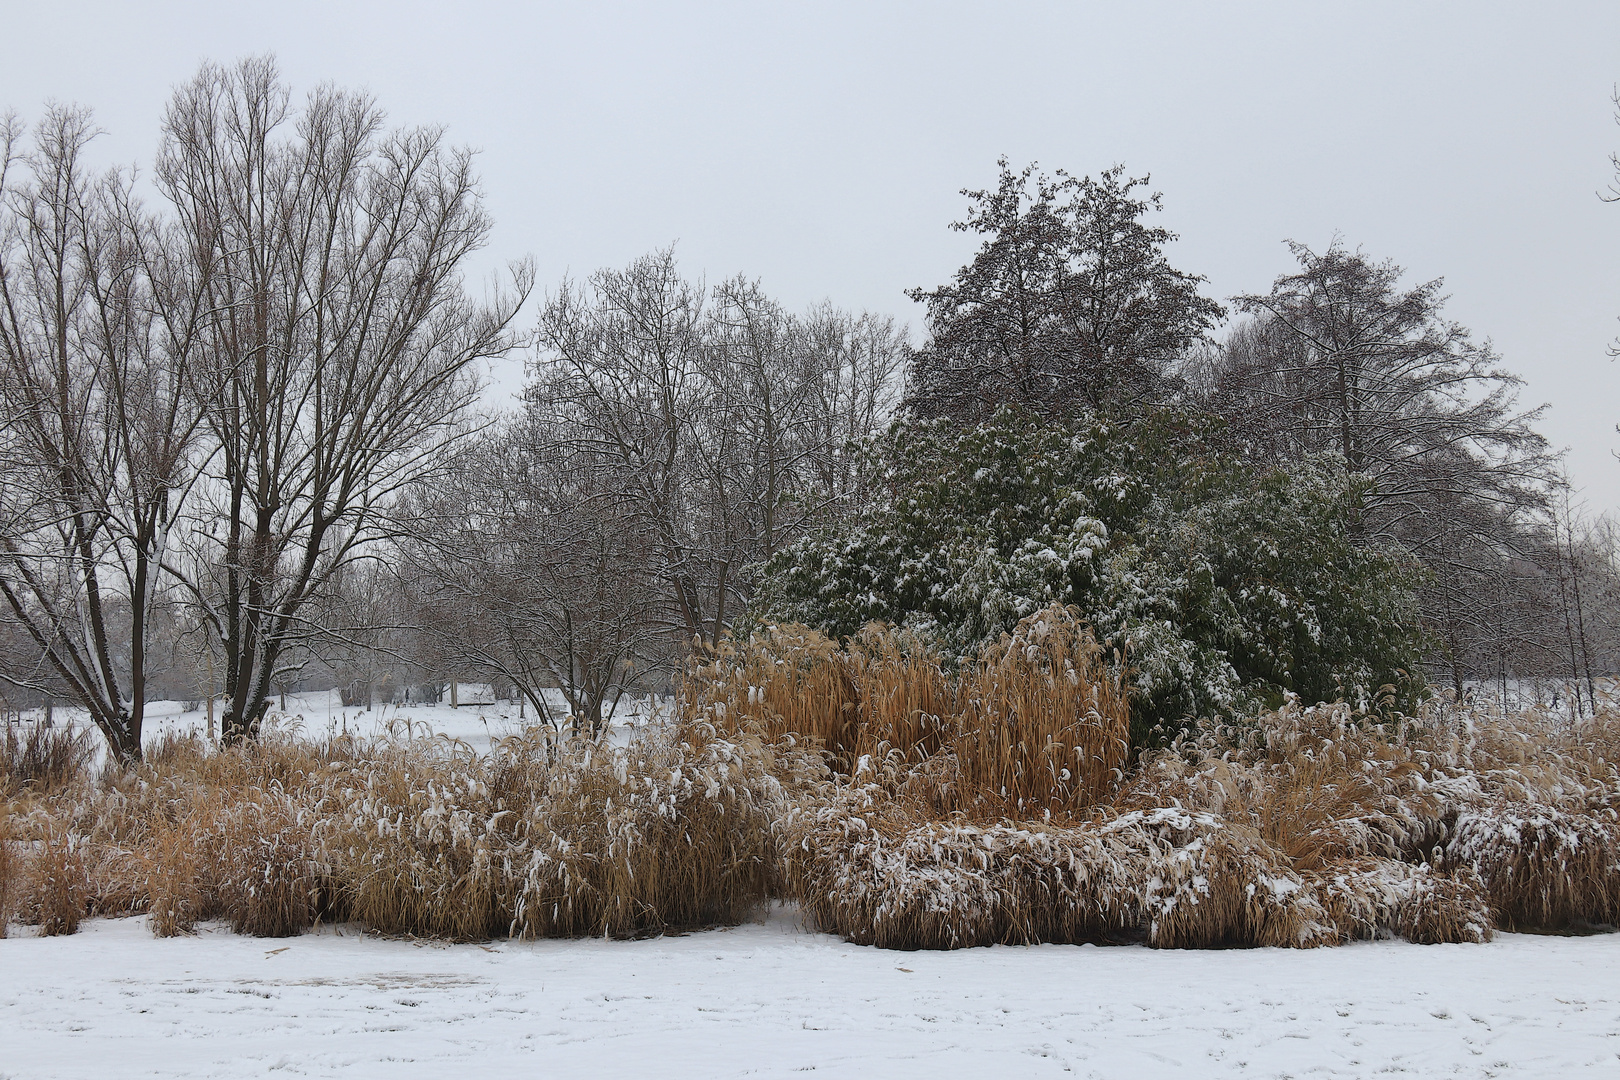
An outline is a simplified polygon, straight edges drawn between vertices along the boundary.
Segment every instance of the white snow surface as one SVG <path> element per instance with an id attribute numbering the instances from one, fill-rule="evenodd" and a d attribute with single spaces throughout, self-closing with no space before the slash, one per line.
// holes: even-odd
<path id="1" fill-rule="evenodd" d="M 800 1075 L 901 1078 L 990 1077 L 1620 1077 L 1620 934 L 1575 938 L 1502 935 L 1490 945 L 1417 946 L 1390 940 L 1314 950 L 1155 951 L 1140 947 L 1044 946 L 910 954 L 855 946 L 803 929 L 791 907 L 756 925 L 641 941 L 550 941 L 452 945 L 376 938 L 345 928 L 281 940 L 251 939 L 208 925 L 195 937 L 155 940 L 141 918 L 89 920 L 76 937 L 0 939 L 0 1078 L 242 1077 L 456 1078 L 462 1066 L 482 1077 L 782 1077 Z"/>
<path id="2" fill-rule="evenodd" d="M 467 703 L 454 708 L 448 704 L 376 704 L 371 707 L 343 705 L 338 691 L 311 691 L 287 695 L 285 712 L 279 696 L 274 697 L 266 723 L 269 729 L 316 739 L 345 734 L 367 737 L 445 737 L 463 742 L 478 752 L 487 752 L 496 741 L 538 723 L 532 710 L 508 701 L 490 701 L 488 686 L 462 683 L 462 693 Z M 146 703 L 142 742 L 149 747 L 168 733 L 207 733 L 207 710 L 176 701 L 162 700 Z M 667 700 L 626 698 L 619 703 L 611 723 L 611 740 L 623 741 L 633 727 L 668 714 L 673 706 Z M 81 708 L 58 706 L 55 721 L 88 728 L 88 716 Z M 566 704 L 559 691 L 547 691 L 548 704 L 559 717 L 567 714 Z M 23 714 L 31 722 L 39 720 L 39 709 Z M 216 724 L 223 705 L 216 701 Z M 100 735 L 95 736 L 96 746 L 101 749 Z"/>

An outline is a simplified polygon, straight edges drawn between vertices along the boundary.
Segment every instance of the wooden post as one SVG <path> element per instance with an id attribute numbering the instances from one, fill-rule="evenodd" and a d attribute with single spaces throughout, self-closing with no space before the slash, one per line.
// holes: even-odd
<path id="1" fill-rule="evenodd" d="M 452 708 L 458 708 L 458 682 L 453 678 L 450 683 L 451 701 L 450 703 Z"/>

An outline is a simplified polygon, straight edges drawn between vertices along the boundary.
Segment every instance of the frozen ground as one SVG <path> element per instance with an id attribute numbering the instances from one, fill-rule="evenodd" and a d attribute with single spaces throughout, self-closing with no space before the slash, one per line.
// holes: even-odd
<path id="1" fill-rule="evenodd" d="M 320 1076 L 453 1079 L 465 1067 L 482 1077 L 780 1077 L 803 1074 L 886 1078 L 1003 1077 L 1519 1077 L 1620 1076 L 1620 935 L 1571 938 L 1504 935 L 1490 946 L 1421 946 L 1389 941 L 1310 951 L 1157 952 L 1138 947 L 992 948 L 946 953 L 887 953 L 800 930 L 792 916 L 779 913 L 761 925 L 639 942 L 578 941 L 446 946 L 327 932 L 284 940 L 250 939 L 211 928 L 192 938 L 154 940 L 141 919 L 93 920 L 74 938 L 0 940 L 0 1078 Z"/>
<path id="2" fill-rule="evenodd" d="M 349 733 L 365 736 L 393 734 L 414 737 L 442 736 L 463 741 L 479 752 L 487 752 L 495 740 L 520 732 L 525 725 L 537 723 L 531 708 L 521 715 L 516 703 L 489 700 L 488 688 L 462 683 L 463 704 L 453 709 L 449 704 L 376 705 L 371 708 L 344 706 L 337 690 L 288 694 L 284 713 L 276 697 L 267 722 L 270 727 L 317 738 Z M 152 701 L 146 704 L 142 741 L 148 747 L 168 733 L 208 732 L 207 711 L 188 708 L 179 701 Z M 651 699 L 633 700 L 622 700 L 614 716 L 612 732 L 616 739 L 624 738 L 629 728 L 670 707 Z M 88 716 L 81 708 L 57 707 L 54 722 L 88 727 Z M 561 716 L 568 711 L 560 693 L 550 692 L 549 705 Z M 26 722 L 37 722 L 41 711 L 35 709 L 22 714 Z M 99 734 L 92 739 L 99 753 L 104 748 Z M 221 706 L 216 702 L 216 726 Z"/>
<path id="3" fill-rule="evenodd" d="M 376 704 L 371 709 L 343 705 L 338 691 L 321 691 L 287 695 L 285 713 L 274 698 L 269 719 L 273 727 L 293 729 L 305 735 L 318 738 L 347 732 L 366 736 L 393 732 L 415 736 L 444 735 L 465 741 L 481 752 L 488 750 L 492 741 L 520 730 L 524 723 L 535 723 L 532 710 L 521 720 L 516 704 L 504 701 L 479 703 L 477 690 L 463 683 L 463 697 L 470 701 L 454 709 L 447 704 L 410 705 Z M 149 702 L 143 741 L 149 743 L 166 731 L 206 731 L 206 713 L 200 710 L 184 711 L 182 702 Z M 564 712 L 559 694 L 556 704 Z"/>

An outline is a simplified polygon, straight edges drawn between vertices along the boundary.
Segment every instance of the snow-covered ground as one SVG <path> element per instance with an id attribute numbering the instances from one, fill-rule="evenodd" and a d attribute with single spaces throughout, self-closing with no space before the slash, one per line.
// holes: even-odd
<path id="1" fill-rule="evenodd" d="M 761 924 L 647 941 L 504 942 L 448 946 L 327 931 L 286 940 L 251 939 L 213 927 L 192 938 L 154 940 L 140 918 L 89 921 L 74 938 L 0 940 L 0 1078 L 315 1076 L 444 1079 L 468 1068 L 483 1076 L 647 1078 L 817 1075 L 926 1078 L 963 1077 L 1519 1077 L 1620 1076 L 1620 935 L 1574 938 L 1504 935 L 1488 946 L 1418 946 L 1392 941 L 1309 951 L 1158 952 L 1139 947 L 990 948 L 947 953 L 900 953 L 853 946 L 801 929 L 789 911 Z"/>
<path id="2" fill-rule="evenodd" d="M 292 730 L 306 736 L 318 738 L 347 733 L 368 736 L 391 732 L 414 736 L 443 735 L 465 741 L 479 751 L 488 751 L 492 741 L 521 730 L 523 724 L 536 722 L 530 709 L 522 719 L 515 702 L 477 702 L 477 692 L 463 684 L 467 703 L 453 709 L 449 704 L 377 704 L 368 709 L 363 706 L 344 706 L 337 690 L 288 694 L 284 713 L 279 698 L 273 698 L 269 721 L 272 727 Z M 143 741 L 149 744 L 167 731 L 206 731 L 207 721 L 205 710 L 185 710 L 182 702 L 162 701 L 147 703 Z M 566 711 L 558 694 L 558 711 Z"/>
<path id="3" fill-rule="evenodd" d="M 273 699 L 267 726 L 317 739 L 348 733 L 367 737 L 393 734 L 400 737 L 445 737 L 460 740 L 479 752 L 487 752 L 496 741 L 537 722 L 532 709 L 520 710 L 515 702 L 490 700 L 488 688 L 462 683 L 462 704 L 377 704 L 370 708 L 343 705 L 338 690 L 287 694 L 285 712 L 279 697 Z M 166 700 L 146 703 L 142 743 L 148 747 L 169 733 L 207 733 L 209 728 L 206 708 L 187 708 L 187 703 Z M 619 705 L 612 720 L 611 737 L 621 741 L 632 727 L 654 716 L 667 716 L 673 704 L 666 700 L 625 698 Z M 58 706 L 53 715 L 56 724 L 89 727 L 88 715 L 83 709 Z M 560 692 L 548 691 L 548 705 L 560 717 L 568 711 Z M 42 711 L 34 708 L 21 714 L 26 723 L 38 723 Z M 100 735 L 90 732 L 98 754 L 105 750 Z M 215 725 L 222 705 L 216 701 Z"/>

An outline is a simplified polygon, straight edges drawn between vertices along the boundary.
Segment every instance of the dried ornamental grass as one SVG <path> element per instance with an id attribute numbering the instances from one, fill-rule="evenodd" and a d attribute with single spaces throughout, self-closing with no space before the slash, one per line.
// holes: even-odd
<path id="1" fill-rule="evenodd" d="M 778 760 L 778 752 L 756 736 L 724 737 L 706 724 L 686 722 L 637 740 L 620 752 L 582 745 L 569 767 L 557 770 L 534 814 L 520 822 L 522 876 L 514 904 L 513 932 L 525 937 L 593 935 L 632 937 L 676 928 L 738 923 L 767 899 L 781 894 L 779 846 L 773 824 L 787 813 L 786 789 L 778 775 L 809 767 Z"/>
<path id="2" fill-rule="evenodd" d="M 895 752 L 905 761 L 920 761 L 948 749 L 959 725 L 957 685 L 944 669 L 944 660 L 910 635 L 873 626 L 866 629 L 845 651 L 846 670 L 850 673 L 856 696 L 854 751 L 857 757 L 885 759 Z"/>
<path id="3" fill-rule="evenodd" d="M 20 891 L 20 858 L 13 840 L 12 806 L 0 804 L 0 840 L 0 938 L 6 937 L 16 899 Z"/>
<path id="4" fill-rule="evenodd" d="M 846 788 L 796 823 L 789 855 L 797 894 L 814 925 L 857 943 L 904 949 L 950 949 L 991 944 L 1140 941 L 1159 948 L 1195 948 L 1238 945 L 1316 946 L 1335 940 L 1330 921 L 1313 892 L 1260 837 L 1210 817 L 1165 809 L 1067 825 L 918 820 L 917 808 L 891 798 L 879 787 Z"/>
<path id="5" fill-rule="evenodd" d="M 1479 880 L 1471 872 L 1443 873 L 1424 863 L 1412 864 L 1371 856 L 1332 863 L 1308 874 L 1342 941 L 1362 940 L 1389 935 L 1398 936 L 1418 944 L 1481 943 L 1491 939 L 1493 923 L 1490 908 Z"/>
<path id="6" fill-rule="evenodd" d="M 903 636 L 873 630 L 845 647 L 779 628 L 767 644 L 711 657 L 677 723 L 647 728 L 618 748 L 535 729 L 483 756 L 446 739 L 279 741 L 218 753 L 196 740 L 165 740 L 141 767 L 13 799 L 15 903 L 24 919 L 67 933 L 82 914 L 146 912 L 155 934 L 185 933 L 201 919 L 226 918 L 242 933 L 293 934 L 317 920 L 353 919 L 385 932 L 467 939 L 503 935 L 638 935 L 738 921 L 768 898 L 799 898 L 812 923 L 855 941 L 902 949 L 1043 941 L 1141 941 L 1157 947 L 1310 946 L 1392 934 L 1423 942 L 1486 940 L 1493 924 L 1530 927 L 1613 921 L 1619 913 L 1614 712 L 1577 725 L 1543 714 L 1501 716 L 1439 702 L 1417 717 L 1381 724 L 1338 706 L 1288 707 L 1244 722 L 1205 726 L 1122 775 L 1108 670 L 1078 624 L 1060 609 L 1023 625 L 980 659 L 953 670 Z"/>
<path id="7" fill-rule="evenodd" d="M 62 725 L 48 727 L 40 723 L 21 725 L 7 723 L 0 745 L 0 793 L 6 788 L 27 789 L 38 794 L 47 794 L 64 789 L 83 777 L 95 756 L 93 736 L 90 731 Z"/>
<path id="8" fill-rule="evenodd" d="M 1284 856 L 1253 831 L 1221 821 L 1210 815 L 1163 808 L 1126 814 L 1104 826 L 1105 831 L 1145 836 L 1149 846 L 1142 864 L 1148 875 L 1140 884 L 1149 944 L 1161 948 L 1203 948 L 1241 946 L 1314 947 L 1331 942 L 1327 912 Z"/>
<path id="9" fill-rule="evenodd" d="M 857 752 L 859 697 L 848 657 L 826 636 L 801 625 L 770 626 L 744 644 L 727 642 L 687 672 L 679 696 L 683 717 L 689 721 L 712 724 L 723 733 L 756 733 L 771 742 L 803 742 L 828 751 L 846 772 L 852 768 Z"/>
<path id="10" fill-rule="evenodd" d="M 1029 616 L 964 670 L 961 689 L 962 709 L 954 745 L 963 784 L 1016 818 L 1035 818 L 1054 813 L 1072 814 L 1109 799 L 1119 787 L 1129 752 L 1127 688 L 1121 673 L 1108 671 L 1100 648 L 1075 609 L 1054 606 Z"/>
<path id="11" fill-rule="evenodd" d="M 954 807 L 979 815 L 1029 817 L 1076 813 L 1105 800 L 1119 787 L 1129 752 L 1127 688 L 1121 671 L 1111 669 L 1076 609 L 1053 606 L 1024 618 L 1013 632 L 950 672 L 944 660 L 904 633 L 873 626 L 843 648 L 814 631 L 794 626 L 770 627 L 744 644 L 727 644 L 688 673 L 680 693 L 684 715 L 734 736 L 748 733 L 772 742 L 823 748 L 834 770 L 852 776 L 873 760 L 916 764 L 948 753 L 952 758 L 949 795 Z"/>
<path id="12" fill-rule="evenodd" d="M 1473 873 L 1481 880 L 1496 922 L 1506 928 L 1559 928 L 1581 923 L 1620 923 L 1620 833 L 1614 810 L 1600 806 L 1583 815 L 1556 807 L 1529 803 L 1498 803 L 1487 808 L 1461 815 L 1442 854 L 1446 865 Z"/>
<path id="13" fill-rule="evenodd" d="M 26 921 L 36 924 L 40 937 L 75 934 L 87 912 L 88 884 L 81 838 L 49 821 L 45 826 L 28 868 L 28 882 L 24 898 Z"/>
<path id="14" fill-rule="evenodd" d="M 284 937 L 298 934 L 313 924 L 318 902 L 314 842 L 306 812 L 273 787 L 254 790 L 218 822 L 220 859 L 218 887 L 221 905 L 235 932 L 260 937 Z"/>

